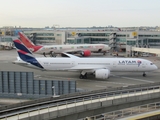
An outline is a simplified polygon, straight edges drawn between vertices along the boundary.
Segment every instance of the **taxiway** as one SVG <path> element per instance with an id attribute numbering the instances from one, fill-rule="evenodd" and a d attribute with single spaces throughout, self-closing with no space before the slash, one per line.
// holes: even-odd
<path id="1" fill-rule="evenodd" d="M 72 80 L 76 81 L 78 89 L 87 91 L 101 89 L 114 87 L 118 87 L 123 86 L 123 87 L 131 85 L 142 84 L 158 82 L 160 81 L 159 79 L 160 75 L 160 69 L 156 70 L 157 71 L 147 73 L 147 77 L 143 77 L 141 72 L 115 72 L 111 73 L 111 77 L 109 79 L 105 80 L 100 80 L 96 79 L 91 75 L 88 76 L 88 79 L 79 79 L 79 72 L 75 72 L 57 71 L 45 71 L 36 69 L 28 68 L 11 63 L 16 60 L 17 54 L 16 50 L 11 50 L 9 51 L 0 51 L 0 71 L 27 71 L 34 72 L 34 78 L 38 80 L 42 79 L 45 80 L 65 80 L 69 81 Z M 155 57 L 145 57 L 145 59 L 149 59 L 150 60 L 158 66 L 159 69 L 160 67 L 160 60 L 159 60 Z M 104 56 L 102 55 L 95 55 L 91 57 L 111 57 L 108 52 L 108 54 Z M 41 55 L 37 55 L 35 56 L 39 56 Z"/>

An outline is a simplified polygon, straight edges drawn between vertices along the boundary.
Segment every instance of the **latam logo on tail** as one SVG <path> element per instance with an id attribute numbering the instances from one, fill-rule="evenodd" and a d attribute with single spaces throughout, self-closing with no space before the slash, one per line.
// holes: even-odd
<path id="1" fill-rule="evenodd" d="M 132 61 L 127 60 L 123 61 L 119 61 L 118 65 L 119 64 L 126 65 L 124 64 L 129 65 L 137 65 L 138 63 L 138 68 L 142 62 L 140 61 L 142 60 Z"/>

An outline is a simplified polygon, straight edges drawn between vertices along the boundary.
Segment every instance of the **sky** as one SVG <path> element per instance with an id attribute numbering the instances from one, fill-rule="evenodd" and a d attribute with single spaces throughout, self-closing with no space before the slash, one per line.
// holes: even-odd
<path id="1" fill-rule="evenodd" d="M 99 26 L 104 27 L 111 25 L 117 27 L 128 27 L 151 26 L 160 26 L 160 0 L 0 0 L 0 27 L 6 26 L 37 27 L 42 28 L 46 26 L 53 27 L 51 26 L 57 25 L 60 27 L 90 27 L 94 26 L 99 27 Z"/>

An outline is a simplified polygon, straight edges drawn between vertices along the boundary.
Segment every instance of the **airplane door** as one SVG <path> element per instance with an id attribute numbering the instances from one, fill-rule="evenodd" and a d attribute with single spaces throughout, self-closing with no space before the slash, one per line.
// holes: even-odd
<path id="1" fill-rule="evenodd" d="M 117 65 L 116 61 L 113 61 L 113 69 L 115 70 L 117 66 Z"/>

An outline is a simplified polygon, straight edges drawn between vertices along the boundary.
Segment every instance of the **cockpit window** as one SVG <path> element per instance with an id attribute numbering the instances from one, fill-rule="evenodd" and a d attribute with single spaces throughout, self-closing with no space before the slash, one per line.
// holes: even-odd
<path id="1" fill-rule="evenodd" d="M 150 65 L 153 65 L 153 63 L 150 63 Z"/>

